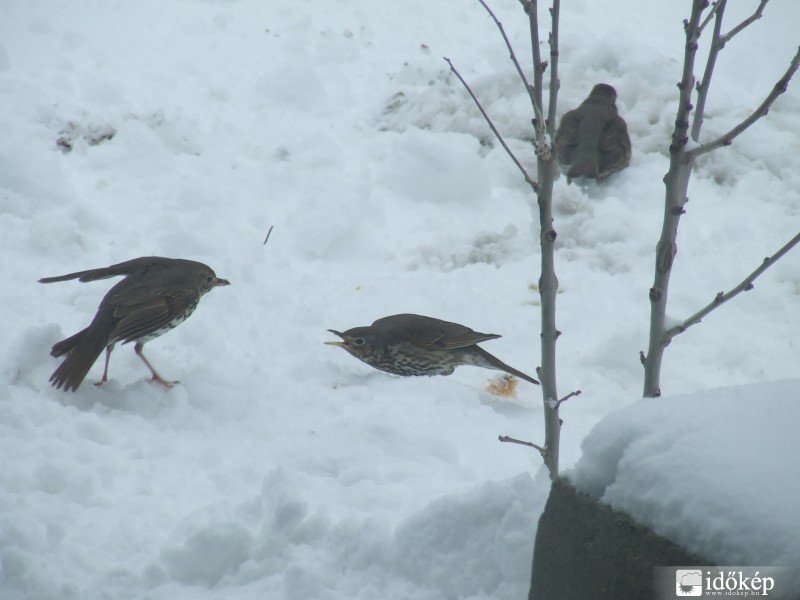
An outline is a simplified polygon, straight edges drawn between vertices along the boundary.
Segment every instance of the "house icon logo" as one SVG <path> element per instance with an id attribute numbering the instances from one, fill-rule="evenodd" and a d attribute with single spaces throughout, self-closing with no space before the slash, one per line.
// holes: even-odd
<path id="1" fill-rule="evenodd" d="M 702 573 L 699 569 L 687 570 L 678 569 L 675 574 L 676 584 L 676 597 L 700 597 L 703 593 L 703 584 Z"/>

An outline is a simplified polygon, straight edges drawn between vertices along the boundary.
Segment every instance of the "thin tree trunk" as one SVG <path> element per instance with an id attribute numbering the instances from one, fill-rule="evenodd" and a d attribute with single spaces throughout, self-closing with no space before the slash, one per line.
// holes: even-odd
<path id="1" fill-rule="evenodd" d="M 660 377 L 664 351 L 669 342 L 666 332 L 665 319 L 670 277 L 674 259 L 677 253 L 676 239 L 679 222 L 688 198 L 687 193 L 692 163 L 685 160 L 685 147 L 688 140 L 689 116 L 692 108 L 691 97 L 694 81 L 694 67 L 701 14 L 707 4 L 707 0 L 694 0 L 690 20 L 685 23 L 686 43 L 682 78 L 679 84 L 680 96 L 675 126 L 670 147 L 670 168 L 664 179 L 666 188 L 664 216 L 661 236 L 657 245 L 654 282 L 649 291 L 651 311 L 649 343 L 647 354 L 642 356 L 645 372 L 643 396 L 648 397 L 660 397 Z"/>

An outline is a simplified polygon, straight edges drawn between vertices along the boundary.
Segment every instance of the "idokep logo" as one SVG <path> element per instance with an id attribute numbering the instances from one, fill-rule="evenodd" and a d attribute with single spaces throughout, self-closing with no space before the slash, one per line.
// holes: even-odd
<path id="1" fill-rule="evenodd" d="M 771 598 L 778 600 L 800 600 L 800 568 L 765 566 L 760 567 L 748 566 L 684 566 L 680 567 L 656 567 L 654 573 L 654 591 L 658 600 L 672 600 L 691 597 L 704 598 L 724 597 Z"/>
<path id="2" fill-rule="evenodd" d="M 678 569 L 675 574 L 676 597 L 701 597 L 703 593 L 703 572 L 699 569 L 686 570 Z"/>
<path id="3" fill-rule="evenodd" d="M 762 575 L 757 571 L 750 575 L 740 570 L 719 570 L 715 571 L 706 571 L 705 588 L 709 593 L 713 592 L 727 594 L 733 593 L 755 597 L 766 596 L 775 588 L 775 581 L 774 577 Z"/>

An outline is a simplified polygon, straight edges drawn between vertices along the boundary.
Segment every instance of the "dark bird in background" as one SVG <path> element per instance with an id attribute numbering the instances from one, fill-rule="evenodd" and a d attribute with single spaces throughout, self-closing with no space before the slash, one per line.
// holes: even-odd
<path id="1" fill-rule="evenodd" d="M 379 319 L 369 326 L 352 328 L 344 332 L 327 330 L 343 339 L 324 343 L 341 347 L 358 359 L 377 369 L 401 376 L 420 376 L 451 375 L 457 366 L 468 365 L 503 371 L 534 384 L 540 384 L 537 380 L 504 363 L 476 344 L 501 337 L 500 335 L 480 333 L 460 324 L 414 314 L 398 314 Z"/>
<path id="2" fill-rule="evenodd" d="M 40 279 L 41 284 L 77 279 L 82 283 L 119 276 L 126 277 L 114 285 L 101 301 L 96 314 L 90 325 L 81 331 L 55 344 L 50 351 L 53 357 L 67 356 L 49 379 L 53 386 L 69 391 L 77 390 L 102 351 L 106 349 L 105 366 L 102 378 L 96 385 L 106 382 L 110 356 L 116 342 L 135 342 L 134 350 L 152 373 L 152 381 L 171 387 L 178 382 L 167 382 L 156 372 L 142 353 L 144 344 L 172 329 L 187 319 L 194 311 L 203 295 L 214 287 L 230 285 L 228 281 L 217 277 L 213 270 L 205 264 L 189 260 L 158 257 L 142 257 L 106 267 Z"/>
<path id="3" fill-rule="evenodd" d="M 558 162 L 566 172 L 568 180 L 580 177 L 592 178 L 602 181 L 611 174 L 624 168 L 629 164 L 631 155 L 631 143 L 628 135 L 626 123 L 618 114 L 615 102 L 617 96 L 614 87 L 602 83 L 594 86 L 587 99 L 582 102 L 579 107 L 566 113 L 562 118 L 556 134 L 555 140 Z"/>

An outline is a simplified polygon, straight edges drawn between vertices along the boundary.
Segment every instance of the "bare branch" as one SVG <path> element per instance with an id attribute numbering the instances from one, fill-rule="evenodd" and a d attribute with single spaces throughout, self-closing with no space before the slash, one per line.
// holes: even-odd
<path id="1" fill-rule="evenodd" d="M 513 443 L 530 447 L 536 449 L 543 458 L 546 454 L 545 448 L 531 442 L 520 440 L 507 436 L 499 436 L 498 439 L 501 442 Z"/>
<path id="2" fill-rule="evenodd" d="M 680 92 L 675 124 L 669 148 L 670 158 L 670 168 L 664 179 L 665 187 L 665 207 L 661 234 L 656 247 L 655 270 L 653 284 L 649 290 L 650 310 L 650 327 L 647 353 L 642 355 L 645 373 L 643 397 L 655 397 L 660 395 L 660 380 L 663 355 L 669 341 L 665 334 L 666 313 L 672 264 L 677 251 L 676 239 L 680 218 L 684 211 L 683 207 L 688 200 L 687 193 L 692 164 L 684 161 L 689 125 L 689 116 L 692 110 L 691 97 L 694 80 L 694 67 L 698 45 L 699 26 L 703 12 L 708 5 L 708 0 L 693 0 L 690 18 L 684 21 L 685 40 L 684 57 L 681 79 L 678 86 Z"/>
<path id="3" fill-rule="evenodd" d="M 557 407 L 556 344 L 559 334 L 556 324 L 556 300 L 558 281 L 555 271 L 555 242 L 557 235 L 553 222 L 553 184 L 558 174 L 552 139 L 555 122 L 558 81 L 557 77 L 559 0 L 552 0 L 551 17 L 552 30 L 548 39 L 552 58 L 548 113 L 548 120 L 545 124 L 538 118 L 536 133 L 538 142 L 537 151 L 537 170 L 540 187 L 537 193 L 540 226 L 541 272 L 539 280 L 539 292 L 541 300 L 541 367 L 537 368 L 542 386 L 545 429 L 545 451 L 542 455 L 551 477 L 555 479 L 558 475 L 561 423 Z M 541 57 L 537 0 L 531 0 L 528 10 L 533 59 L 535 96 L 539 106 L 543 107 L 543 85 L 544 73 L 548 65 Z"/>
<path id="4" fill-rule="evenodd" d="M 553 0 L 553 4 L 550 10 L 551 16 L 551 32 L 549 37 L 550 55 L 550 78 L 548 108 L 548 115 L 546 125 L 547 132 L 551 137 L 555 137 L 555 126 L 557 102 L 557 97 L 560 86 L 560 82 L 558 78 L 558 59 L 559 55 L 558 34 L 558 30 L 560 11 L 560 0 Z"/>
<path id="5" fill-rule="evenodd" d="M 541 91 L 537 91 L 537 86 L 541 87 L 541 82 L 535 86 L 531 86 L 522 69 L 519 63 L 514 50 L 502 24 L 484 0 L 478 0 L 496 24 L 510 53 L 510 59 L 515 67 L 519 76 L 525 87 L 531 101 L 535 117 L 532 122 L 535 130 L 535 137 L 534 145 L 537 156 L 546 156 L 552 152 L 546 142 L 546 136 L 548 125 L 545 120 L 542 106 L 541 95 Z"/>
<path id="6" fill-rule="evenodd" d="M 500 143 L 522 174 L 526 182 L 537 192 L 539 186 L 538 182 L 532 179 L 524 167 L 511 150 L 474 93 L 470 87 L 452 63 L 448 57 L 443 58 L 449 65 L 451 71 L 455 74 L 471 97 L 492 131 L 495 135 Z"/>
<path id="7" fill-rule="evenodd" d="M 500 142 L 517 165 L 536 194 L 539 208 L 541 257 L 542 268 L 539 283 L 542 312 L 541 327 L 542 367 L 536 369 L 541 379 L 544 409 L 545 431 L 545 446 L 540 446 L 501 435 L 500 441 L 517 443 L 538 449 L 553 480 L 558 476 L 560 422 L 557 406 L 567 398 L 558 401 L 555 369 L 556 361 L 555 344 L 559 334 L 555 321 L 555 307 L 558 281 L 555 275 L 554 254 L 556 232 L 553 226 L 552 205 L 553 184 L 557 175 L 557 168 L 552 140 L 554 133 L 559 83 L 557 73 L 558 51 L 558 28 L 560 0 L 552 0 L 551 16 L 552 30 L 548 39 L 552 64 L 549 95 L 548 115 L 545 120 L 543 106 L 543 85 L 544 73 L 548 65 L 541 57 L 537 0 L 520 0 L 524 10 L 528 14 L 532 49 L 534 84 L 530 85 L 521 68 L 502 25 L 487 5 L 485 0 L 479 0 L 499 28 L 521 80 L 526 86 L 533 108 L 534 146 L 537 158 L 537 181 L 533 181 L 519 162 L 510 151 L 467 85 L 451 64 L 450 66 L 468 90 Z"/>
<path id="8" fill-rule="evenodd" d="M 698 35 L 702 33 L 702 32 L 714 16 L 719 8 L 720 4 L 725 4 L 727 0 L 721 0 L 712 3 L 712 9 L 703 21 L 698 27 Z"/>
<path id="9" fill-rule="evenodd" d="M 689 116 L 693 107 L 691 103 L 691 95 L 695 80 L 694 75 L 694 65 L 698 44 L 698 38 L 700 33 L 698 28 L 701 14 L 707 3 L 702 0 L 694 0 L 693 7 L 690 19 L 684 22 L 686 40 L 683 69 L 681 80 L 678 84 L 679 92 L 679 104 L 671 143 L 669 149 L 671 156 L 680 153 L 688 140 L 687 133 L 689 126 Z"/>
<path id="10" fill-rule="evenodd" d="M 769 0 L 762 0 L 753 14 L 720 38 L 720 41 L 723 47 L 732 38 L 755 21 L 761 18 L 764 8 Z"/>
<path id="11" fill-rule="evenodd" d="M 582 393 L 581 390 L 575 390 L 557 401 L 554 408 L 558 408 L 565 402 L 570 399 L 570 398 L 579 396 Z"/>
<path id="12" fill-rule="evenodd" d="M 703 122 L 706 102 L 716 60 L 718 54 L 723 45 L 720 41 L 722 22 L 727 0 L 718 0 L 711 12 L 716 16 L 714 29 L 707 59 L 705 70 L 701 81 L 697 83 L 698 96 L 697 97 L 697 105 L 693 119 L 691 134 L 691 138 L 696 142 L 698 141 L 700 132 Z M 702 24 L 698 29 L 698 35 L 703 26 Z"/>
<path id="13" fill-rule="evenodd" d="M 262 245 L 265 245 L 267 242 L 271 234 L 274 227 L 274 225 L 272 226 L 270 226 L 265 239 Z"/>
<path id="14" fill-rule="evenodd" d="M 510 53 L 510 59 L 515 67 L 519 76 L 523 83 L 530 98 L 534 109 L 535 115 L 537 119 L 543 120 L 541 106 L 537 106 L 536 98 L 532 87 L 529 83 L 518 61 L 514 50 L 506 33 L 502 24 L 484 0 L 479 0 L 480 4 L 484 7 L 497 26 Z"/>
<path id="15" fill-rule="evenodd" d="M 726 133 L 711 142 L 685 152 L 684 161 L 688 163 L 700 156 L 723 146 L 730 145 L 734 139 L 767 113 L 770 107 L 779 96 L 785 92 L 792 77 L 800 65 L 800 47 L 798 50 L 785 73 L 774 86 L 772 91 L 757 109 L 743 121 Z"/>
<path id="16" fill-rule="evenodd" d="M 668 330 L 665 335 L 670 339 L 681 333 L 685 332 L 689 327 L 701 322 L 702 318 L 726 302 L 742 292 L 751 290 L 754 286 L 753 283 L 756 279 L 796 245 L 800 242 L 800 233 L 799 233 L 783 246 L 773 255 L 764 259 L 761 265 L 751 273 L 740 283 L 736 287 L 725 293 L 719 292 L 712 301 L 698 312 L 688 318 L 680 324 Z"/>
<path id="17" fill-rule="evenodd" d="M 542 63 L 540 49 L 540 45 L 538 25 L 538 9 L 537 0 L 531 0 L 528 4 L 527 9 L 531 38 L 532 56 L 534 71 L 534 105 L 539 107 L 537 118 L 543 113 L 543 73 L 546 66 Z"/>

